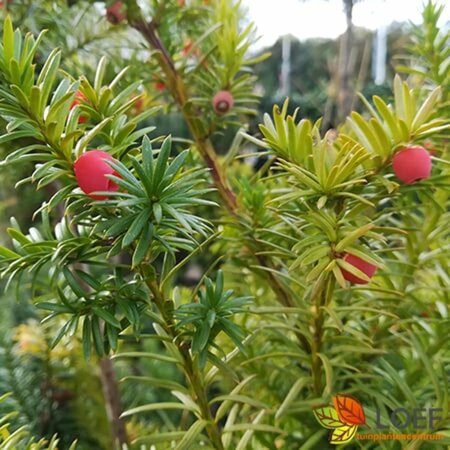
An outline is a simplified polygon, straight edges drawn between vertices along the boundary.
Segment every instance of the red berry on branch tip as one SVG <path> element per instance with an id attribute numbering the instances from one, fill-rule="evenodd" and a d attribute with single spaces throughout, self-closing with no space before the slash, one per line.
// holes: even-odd
<path id="1" fill-rule="evenodd" d="M 103 200 L 109 197 L 105 195 L 92 195 L 91 192 L 104 191 L 109 191 L 114 192 L 120 189 L 118 185 L 106 177 L 106 175 L 118 175 L 111 166 L 107 164 L 106 160 L 114 161 L 114 158 L 109 154 L 100 150 L 92 150 L 84 153 L 74 162 L 74 170 L 77 181 L 80 188 L 85 193 L 91 198 L 95 200 Z"/>
<path id="2" fill-rule="evenodd" d="M 79 91 L 78 90 L 75 94 L 75 98 L 72 102 L 70 106 L 70 110 L 71 110 L 76 106 L 81 103 L 87 102 L 86 101 L 86 97 Z M 86 116 L 82 115 L 80 115 L 78 121 L 78 123 L 84 123 L 86 122 L 88 118 Z"/>
<path id="3" fill-rule="evenodd" d="M 424 148 L 420 146 L 412 146 L 410 147 L 406 147 L 395 153 L 392 160 L 393 170 L 396 176 L 405 184 L 412 184 L 420 180 L 429 178 L 432 166 L 431 158 L 429 152 Z"/>
<path id="4" fill-rule="evenodd" d="M 109 22 L 113 24 L 118 24 L 126 19 L 127 17 L 126 13 L 125 8 L 122 1 L 118 0 L 110 6 L 106 8 L 106 17 Z"/>
<path id="5" fill-rule="evenodd" d="M 191 51 L 194 45 L 194 42 L 191 40 L 193 39 L 188 38 L 184 43 L 182 50 L 182 52 L 183 56 L 187 56 Z"/>
<path id="6" fill-rule="evenodd" d="M 156 81 L 154 85 L 157 90 L 161 92 L 165 91 L 166 87 L 165 83 L 158 81 Z"/>
<path id="7" fill-rule="evenodd" d="M 373 265 L 354 255 L 350 254 L 346 254 L 343 259 L 349 264 L 350 264 L 362 272 L 370 278 L 372 278 L 377 270 L 377 266 Z M 342 269 L 342 273 L 344 278 L 348 281 L 355 284 L 367 284 L 367 281 L 358 277 L 344 269 Z"/>
<path id="8" fill-rule="evenodd" d="M 136 115 L 140 113 L 141 113 L 145 105 L 144 99 L 141 95 L 141 97 L 136 98 L 133 109 L 132 113 Z"/>
<path id="9" fill-rule="evenodd" d="M 212 102 L 214 110 L 217 114 L 224 114 L 230 111 L 234 104 L 234 100 L 232 94 L 228 91 L 223 90 L 216 93 L 213 98 Z"/>

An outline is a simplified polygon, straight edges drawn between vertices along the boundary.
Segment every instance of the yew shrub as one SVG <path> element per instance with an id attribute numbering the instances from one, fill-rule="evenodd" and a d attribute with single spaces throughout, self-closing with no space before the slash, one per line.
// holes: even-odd
<path id="1" fill-rule="evenodd" d="M 392 101 L 361 98 L 362 110 L 353 112 L 337 130 L 324 131 L 322 125 L 289 113 L 288 100 L 265 115 L 256 134 L 246 125 L 258 101 L 252 67 L 267 55 L 252 59 L 249 52 L 254 38 L 254 26 L 245 22 L 240 4 L 232 0 L 148 1 L 125 0 L 91 4 L 87 2 L 37 2 L 30 17 L 31 2 L 14 2 L 4 20 L 0 59 L 0 114 L 6 123 L 0 139 L 5 155 L 1 168 L 32 169 L 17 183 L 29 183 L 46 194 L 44 203 L 33 213 L 35 225 L 27 231 L 13 218 L 7 244 L 0 248 L 0 266 L 4 279 L 33 301 L 52 338 L 51 347 L 78 345 L 87 360 L 97 362 L 110 416 L 110 448 L 312 449 L 327 448 L 328 431 L 317 422 L 312 410 L 331 403 L 336 394 L 355 396 L 364 407 L 367 426 L 374 429 L 378 411 L 386 416 L 397 408 L 441 408 L 443 418 L 422 431 L 444 435 L 438 442 L 411 442 L 404 448 L 445 449 L 450 442 L 449 401 L 449 286 L 448 263 L 449 182 L 448 149 L 449 107 L 448 34 L 440 33 L 437 25 L 442 9 L 430 2 L 424 9 L 424 25 L 415 29 L 411 48 L 405 49 L 405 62 L 392 84 Z M 179 110 L 189 132 L 189 139 L 160 134 L 154 126 L 154 115 Z M 49 444 L 29 444 L 25 428 L 17 435 L 0 432 L 0 448 L 56 448 L 56 438 Z M 354 441 L 347 448 L 400 448 L 396 441 Z M 234 135 L 226 154 L 219 154 L 215 146 L 225 131 Z M 263 161 L 256 170 L 249 162 L 255 155 Z M 139 393 L 151 389 L 153 402 Z M 188 283 L 190 273 L 201 270 L 201 274 Z M 50 27 L 47 35 L 36 28 Z"/>

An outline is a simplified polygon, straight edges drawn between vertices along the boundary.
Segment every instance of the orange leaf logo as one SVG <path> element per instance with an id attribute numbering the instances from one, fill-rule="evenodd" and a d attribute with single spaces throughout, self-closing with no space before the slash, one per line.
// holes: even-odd
<path id="1" fill-rule="evenodd" d="M 366 420 L 364 411 L 363 407 L 359 402 L 359 401 L 349 396 L 339 395 L 333 397 L 333 403 L 336 410 L 338 414 L 340 421 L 347 425 L 360 425 L 365 424 Z"/>

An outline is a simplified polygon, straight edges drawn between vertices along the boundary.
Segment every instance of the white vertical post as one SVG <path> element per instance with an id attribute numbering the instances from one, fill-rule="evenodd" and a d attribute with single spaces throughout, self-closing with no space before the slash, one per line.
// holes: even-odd
<path id="1" fill-rule="evenodd" d="M 385 83 L 386 73 L 386 67 L 387 45 L 387 25 L 381 25 L 377 30 L 376 34 L 375 49 L 375 65 L 374 78 L 375 84 L 379 85 Z"/>
<path id="2" fill-rule="evenodd" d="M 280 83 L 280 92 L 282 96 L 288 96 L 290 91 L 290 72 L 291 60 L 290 62 L 291 54 L 291 40 L 289 35 L 285 35 L 282 39 L 282 61 Z"/>

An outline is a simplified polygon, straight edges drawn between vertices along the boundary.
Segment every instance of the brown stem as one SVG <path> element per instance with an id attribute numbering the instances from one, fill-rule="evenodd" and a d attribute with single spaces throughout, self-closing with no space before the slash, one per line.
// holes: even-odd
<path id="1" fill-rule="evenodd" d="M 268 282 L 272 289 L 277 295 L 279 301 L 283 306 L 290 307 L 294 307 L 295 303 L 284 287 L 280 283 L 276 278 L 272 272 L 266 272 Z M 265 256 L 261 255 L 256 255 L 256 258 L 260 266 L 265 267 L 270 267 L 270 264 Z"/>
<path id="2" fill-rule="evenodd" d="M 183 115 L 197 148 L 205 163 L 210 170 L 213 181 L 221 197 L 228 212 L 235 217 L 238 215 L 238 208 L 236 196 L 228 184 L 223 169 L 218 160 L 217 155 L 210 139 L 204 136 L 198 126 L 198 119 L 194 116 L 185 108 L 188 98 L 187 91 L 182 78 L 178 73 L 171 58 L 157 34 L 155 25 L 152 21 L 150 25 L 141 19 L 131 21 L 131 25 L 141 32 L 150 45 L 159 52 L 159 57 L 160 65 L 167 79 L 167 86 L 171 91 Z M 268 271 L 268 281 L 271 288 L 275 293 L 279 302 L 286 306 L 294 306 L 295 302 L 289 292 L 277 278 L 274 274 Z M 267 258 L 260 256 L 255 256 L 261 266 L 274 270 L 275 268 Z M 302 345 L 307 352 L 309 346 L 305 339 Z"/>
<path id="3" fill-rule="evenodd" d="M 325 319 L 323 306 L 327 306 L 331 300 L 335 284 L 335 280 L 332 274 L 325 277 L 319 278 L 316 285 L 313 290 L 312 301 L 314 304 L 313 327 L 313 337 L 311 349 L 312 372 L 313 386 L 315 395 L 321 396 L 323 391 L 322 374 L 322 360 L 318 354 L 322 351 L 323 337 L 323 327 Z"/>
<path id="4" fill-rule="evenodd" d="M 215 449 L 220 450 L 224 450 L 220 432 L 216 424 L 209 405 L 206 388 L 204 384 L 203 378 L 194 365 L 194 363 L 187 347 L 180 347 L 180 351 L 183 357 L 185 373 L 191 387 L 193 399 L 196 401 L 200 408 L 202 414 L 202 418 L 206 421 L 206 431 Z"/>
<path id="5" fill-rule="evenodd" d="M 182 342 L 176 339 L 176 335 L 174 329 L 174 324 L 172 316 L 168 314 L 164 306 L 164 297 L 155 279 L 153 278 L 146 279 L 146 283 L 153 295 L 153 300 L 159 311 L 165 323 L 165 329 L 171 336 L 183 360 L 183 368 L 191 393 L 192 398 L 196 402 L 200 409 L 202 418 L 206 423 L 206 431 L 213 446 L 216 450 L 224 450 L 220 432 L 212 413 L 208 402 L 207 389 L 204 382 L 203 375 L 195 363 L 187 346 Z"/>
<path id="6" fill-rule="evenodd" d="M 104 395 L 109 423 L 110 423 L 112 443 L 112 449 L 119 450 L 128 444 L 128 438 L 126 430 L 125 423 L 121 418 L 123 411 L 121 400 L 121 397 L 113 363 L 109 356 L 105 356 L 99 360 L 100 378 Z M 85 271 L 89 271 L 86 265 L 82 263 L 74 263 L 74 269 L 78 268 Z M 90 287 L 81 279 L 79 279 L 80 284 L 89 292 Z M 104 324 L 102 324 L 102 333 L 104 330 Z"/>
<path id="7" fill-rule="evenodd" d="M 228 185 L 224 177 L 222 168 L 219 163 L 214 149 L 209 139 L 206 139 L 203 144 L 199 139 L 196 142 L 200 152 L 206 164 L 211 169 L 211 175 L 220 195 L 224 201 L 228 211 L 234 215 L 237 215 L 237 202 L 235 194 Z M 193 133 L 193 127 L 188 123 L 191 133 Z"/>
<path id="8" fill-rule="evenodd" d="M 171 91 L 185 119 L 187 125 L 194 139 L 199 152 L 207 165 L 211 171 L 211 175 L 216 186 L 230 213 L 237 214 L 237 203 L 235 194 L 230 188 L 223 174 L 223 170 L 220 165 L 215 151 L 209 138 L 202 137 L 197 126 L 197 119 L 186 111 L 185 107 L 188 99 L 185 86 L 182 77 L 180 77 L 168 52 L 156 33 L 156 28 L 153 22 L 147 23 L 142 20 L 132 22 L 132 25 L 141 32 L 151 46 L 156 50 L 160 52 L 159 57 L 159 61 L 167 79 L 167 84 Z"/>
<path id="9" fill-rule="evenodd" d="M 124 420 L 120 417 L 123 411 L 121 403 L 119 388 L 112 361 L 109 357 L 103 357 L 99 362 L 102 386 L 107 407 L 107 411 L 112 433 L 113 443 L 113 448 L 118 450 L 129 444 Z"/>
<path id="10" fill-rule="evenodd" d="M 195 140 L 196 146 L 206 165 L 209 167 L 214 184 L 224 202 L 224 205 L 231 215 L 235 217 L 238 215 L 238 208 L 236 196 L 228 184 L 214 148 L 209 138 L 203 136 L 197 125 L 198 119 L 192 115 L 185 106 L 188 98 L 187 91 L 183 79 L 179 75 L 170 56 L 157 34 L 155 25 L 152 21 L 149 25 L 144 21 L 140 19 L 131 22 L 132 26 L 139 30 L 153 48 L 160 52 L 159 57 L 160 65 L 165 74 L 167 81 L 167 86 L 171 91 L 183 115 L 191 134 Z M 266 274 L 269 285 L 275 294 L 278 302 L 287 307 L 294 307 L 296 304 L 290 293 L 277 278 L 273 272 L 275 268 L 271 262 L 263 255 L 255 255 L 259 265 L 267 269 Z M 311 353 L 311 346 L 305 336 L 297 332 L 297 338 L 302 348 L 307 354 Z"/>

